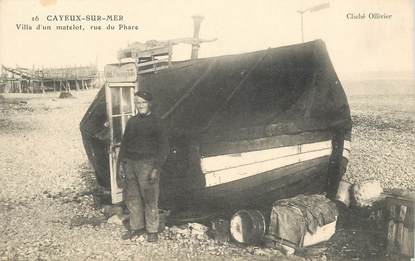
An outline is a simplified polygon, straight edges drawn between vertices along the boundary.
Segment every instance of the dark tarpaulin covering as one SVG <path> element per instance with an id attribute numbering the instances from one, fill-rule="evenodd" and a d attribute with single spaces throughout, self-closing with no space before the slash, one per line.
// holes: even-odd
<path id="1" fill-rule="evenodd" d="M 291 133 L 297 133 L 311 130 L 344 127 L 350 126 L 350 112 L 345 94 L 334 70 L 323 42 L 320 40 L 303 44 L 244 54 L 203 59 L 175 66 L 168 70 L 142 78 L 140 85 L 143 89 L 151 91 L 158 98 L 159 110 L 175 135 L 186 133 L 197 138 L 206 139 L 210 141 L 217 140 L 241 139 Z"/>
<path id="2" fill-rule="evenodd" d="M 169 68 L 154 74 L 150 74 L 140 77 L 139 88 L 153 93 L 157 112 L 162 116 L 171 136 L 171 146 L 186 141 L 200 145 L 200 154 L 209 153 L 203 150 L 203 144 L 216 142 L 252 139 L 283 134 L 296 134 L 309 131 L 342 129 L 350 131 L 351 125 L 350 112 L 346 96 L 332 65 L 325 46 L 321 40 L 311 42 L 243 54 L 215 57 L 175 63 Z M 84 138 L 85 147 L 89 146 L 85 140 L 94 140 L 104 144 L 97 136 L 102 137 L 106 117 L 105 104 L 105 92 L 101 89 L 81 123 L 81 131 Z M 86 148 L 89 159 L 96 162 L 93 166 L 107 164 L 109 160 L 97 158 L 97 153 L 88 153 L 91 148 Z M 101 173 L 95 168 L 98 175 L 109 176 Z"/>
<path id="3" fill-rule="evenodd" d="M 103 125 L 107 120 L 105 93 L 105 89 L 103 86 L 97 94 L 95 98 L 82 119 L 80 125 L 83 144 L 88 158 L 96 173 L 98 184 L 110 189 L 109 157 L 108 154 L 108 147 L 110 143 L 109 138 L 109 129 Z"/>

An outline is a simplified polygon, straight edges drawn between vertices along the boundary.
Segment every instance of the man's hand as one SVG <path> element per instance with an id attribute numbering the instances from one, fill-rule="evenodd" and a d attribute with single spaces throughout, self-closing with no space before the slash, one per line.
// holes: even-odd
<path id="1" fill-rule="evenodd" d="M 149 177 L 149 183 L 152 184 L 156 183 L 157 179 L 158 180 L 160 172 L 158 168 L 155 168 L 150 172 Z"/>
<path id="2" fill-rule="evenodd" d="M 120 162 L 118 168 L 117 175 L 116 173 L 116 178 L 117 186 L 121 188 L 124 188 L 126 179 L 125 173 L 125 169 L 124 162 Z"/>

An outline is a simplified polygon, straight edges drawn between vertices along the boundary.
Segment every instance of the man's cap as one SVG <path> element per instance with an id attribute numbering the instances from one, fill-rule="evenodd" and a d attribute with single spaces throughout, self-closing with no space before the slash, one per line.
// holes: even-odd
<path id="1" fill-rule="evenodd" d="M 144 91 L 138 91 L 133 95 L 136 96 L 140 97 L 146 100 L 147 101 L 152 101 L 153 97 L 151 93 Z"/>

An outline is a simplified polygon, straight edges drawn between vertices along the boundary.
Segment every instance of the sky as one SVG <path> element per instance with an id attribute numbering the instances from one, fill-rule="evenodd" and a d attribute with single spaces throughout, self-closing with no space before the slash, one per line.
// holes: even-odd
<path id="1" fill-rule="evenodd" d="M 293 44 L 301 43 L 301 21 L 299 11 L 323 3 L 329 3 L 329 7 L 315 12 L 304 12 L 304 35 L 305 41 L 321 39 L 325 42 L 331 59 L 338 74 L 369 71 L 413 71 L 414 65 L 414 8 L 412 0 L 351 0 L 347 1 L 339 0 L 226 0 L 96 0 L 0 0 L 0 62 L 6 66 L 41 67 L 60 67 L 93 64 L 97 62 L 100 68 L 109 63 L 117 62 L 116 57 L 117 51 L 135 41 L 164 40 L 193 36 L 193 23 L 191 16 L 198 14 L 203 15 L 204 19 L 201 26 L 200 37 L 205 39 L 218 38 L 215 42 L 202 44 L 198 57 L 205 57 L 240 53 Z M 47 21 L 47 15 L 65 15 L 107 15 L 114 14 L 123 16 L 122 24 L 139 26 L 139 30 L 131 31 L 92 31 L 88 29 L 83 31 L 55 31 L 17 30 L 16 24 L 30 24 L 33 28 L 38 24 L 54 26 L 60 24 L 77 24 L 81 22 L 55 22 Z M 183 44 L 174 47 L 174 60 L 189 59 L 191 46 Z M 392 15 L 391 19 L 368 19 L 369 12 Z M 366 19 L 346 19 L 349 13 L 366 15 Z M 108 22 L 95 23 L 106 28 Z M 88 26 L 94 23 L 83 21 L 83 25 Z M 36 16 L 40 17 L 38 22 L 31 20 Z M 119 22 L 112 22 L 117 26 Z"/>

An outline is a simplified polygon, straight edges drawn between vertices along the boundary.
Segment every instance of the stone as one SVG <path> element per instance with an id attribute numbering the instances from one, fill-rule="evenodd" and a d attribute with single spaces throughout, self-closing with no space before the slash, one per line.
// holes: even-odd
<path id="1" fill-rule="evenodd" d="M 121 216 L 115 215 L 111 216 L 107 221 L 108 224 L 113 224 L 122 226 L 123 225 L 123 221 L 127 219 L 128 217 L 128 215 L 124 215 L 120 217 Z"/>
<path id="2" fill-rule="evenodd" d="M 358 183 L 356 183 L 353 187 L 353 194 L 355 201 L 356 206 L 361 207 L 365 207 L 372 206 L 374 202 L 380 199 L 381 194 L 383 191 L 379 181 L 375 180 L 368 180 Z"/>

